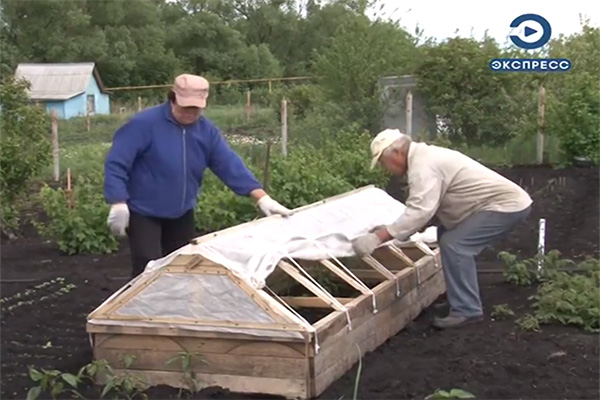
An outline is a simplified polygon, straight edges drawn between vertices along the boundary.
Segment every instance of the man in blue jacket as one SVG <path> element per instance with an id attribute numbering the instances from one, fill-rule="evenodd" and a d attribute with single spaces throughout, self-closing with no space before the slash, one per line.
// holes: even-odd
<path id="1" fill-rule="evenodd" d="M 140 112 L 116 131 L 111 148 L 105 162 L 104 196 L 111 206 L 107 224 L 115 235 L 129 237 L 132 262 L 132 278 L 140 274 L 149 261 L 163 257 L 188 243 L 195 236 L 194 211 L 205 168 L 209 169 L 236 194 L 252 197 L 265 215 L 288 215 L 290 211 L 269 196 L 242 160 L 229 146 L 213 123 L 201 115 L 209 93 L 209 82 L 200 76 L 184 74 L 176 78 L 167 102 Z"/>

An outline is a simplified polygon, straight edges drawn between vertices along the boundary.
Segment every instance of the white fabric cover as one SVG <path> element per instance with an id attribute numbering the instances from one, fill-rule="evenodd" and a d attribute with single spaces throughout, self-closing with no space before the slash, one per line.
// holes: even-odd
<path id="1" fill-rule="evenodd" d="M 169 264 L 178 254 L 198 254 L 227 268 L 254 287 L 260 289 L 281 259 L 286 258 L 314 260 L 355 256 L 350 241 L 375 227 L 392 223 L 404 212 L 405 206 L 382 190 L 374 187 L 369 187 L 299 210 L 287 218 L 277 216 L 264 218 L 242 227 L 221 233 L 200 243 L 186 245 L 166 257 L 150 262 L 145 269 L 145 273 L 154 271 Z M 421 241 L 433 244 L 436 240 L 436 227 L 432 227 L 411 237 L 411 241 Z"/>

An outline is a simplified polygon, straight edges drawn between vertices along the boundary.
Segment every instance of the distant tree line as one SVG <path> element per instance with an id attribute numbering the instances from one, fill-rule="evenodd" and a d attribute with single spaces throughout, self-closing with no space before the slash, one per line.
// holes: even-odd
<path id="1" fill-rule="evenodd" d="M 430 112 L 445 122 L 449 141 L 456 143 L 500 146 L 516 137 L 536 134 L 537 126 L 537 93 L 543 84 L 547 93 L 545 134 L 559 136 L 567 160 L 576 155 L 584 155 L 597 161 L 600 119 L 600 32 L 583 20 L 581 32 L 568 37 L 556 37 L 537 54 L 529 54 L 514 48 L 503 48 L 491 38 L 450 38 L 438 42 L 426 37 L 422 31 L 407 32 L 397 22 L 367 17 L 367 10 L 378 9 L 377 5 L 367 0 L 175 0 L 49 0 L 37 1 L 3 0 L 1 6 L 0 47 L 1 55 L 0 74 L 10 76 L 19 62 L 95 62 L 107 87 L 169 83 L 176 74 L 186 71 L 205 75 L 212 80 L 244 79 L 307 75 L 320 77 L 312 84 L 298 87 L 286 94 L 295 106 L 294 116 L 319 122 L 323 126 L 342 127 L 352 125 L 372 131 L 379 129 L 382 110 L 377 82 L 382 75 L 412 74 L 417 78 L 419 94 L 424 98 Z M 489 60 L 498 57 L 541 57 L 546 56 L 569 58 L 574 66 L 569 72 L 540 74 L 520 73 L 498 74 L 489 69 Z"/>

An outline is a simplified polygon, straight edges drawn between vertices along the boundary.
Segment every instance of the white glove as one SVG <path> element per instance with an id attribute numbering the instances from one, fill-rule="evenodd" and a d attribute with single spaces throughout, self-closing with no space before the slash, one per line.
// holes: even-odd
<path id="1" fill-rule="evenodd" d="M 361 257 L 361 258 L 371 254 L 381 243 L 381 241 L 378 236 L 374 233 L 370 233 L 365 235 L 360 236 L 352 241 L 353 249 L 357 256 Z"/>
<path id="2" fill-rule="evenodd" d="M 267 216 L 271 215 L 276 214 L 288 216 L 292 211 L 285 207 L 273 199 L 269 195 L 265 195 L 258 200 L 257 204 L 263 213 Z"/>
<path id="3" fill-rule="evenodd" d="M 107 221 L 108 226 L 113 234 L 122 237 L 126 236 L 126 229 L 129 225 L 129 219 L 130 215 L 128 207 L 126 203 L 116 203 L 111 206 Z"/>

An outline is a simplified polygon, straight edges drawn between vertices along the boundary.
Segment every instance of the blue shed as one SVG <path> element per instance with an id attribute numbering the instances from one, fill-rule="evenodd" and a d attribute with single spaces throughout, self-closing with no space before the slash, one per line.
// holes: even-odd
<path id="1" fill-rule="evenodd" d="M 31 100 L 44 104 L 48 111 L 56 110 L 59 119 L 68 119 L 79 116 L 86 116 L 89 109 L 89 115 L 110 114 L 110 98 L 103 85 L 94 62 L 86 63 L 23 63 L 18 65 L 15 74 L 16 79 L 25 79 L 29 81 L 31 86 L 28 94 Z"/>

